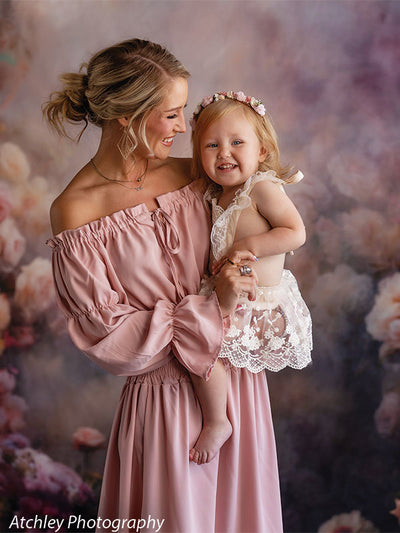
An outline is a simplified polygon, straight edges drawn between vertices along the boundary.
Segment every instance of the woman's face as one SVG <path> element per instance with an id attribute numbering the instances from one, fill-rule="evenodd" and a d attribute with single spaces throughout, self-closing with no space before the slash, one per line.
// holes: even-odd
<path id="1" fill-rule="evenodd" d="M 184 133 L 186 129 L 185 119 L 183 114 L 183 110 L 186 105 L 188 93 L 188 85 L 186 79 L 182 78 L 177 78 L 172 80 L 167 88 L 167 94 L 161 104 L 151 111 L 146 124 L 146 135 L 148 144 L 152 151 L 152 156 L 158 159 L 164 159 L 168 157 L 176 135 L 178 133 Z M 146 154 L 147 158 L 150 155 Z"/>

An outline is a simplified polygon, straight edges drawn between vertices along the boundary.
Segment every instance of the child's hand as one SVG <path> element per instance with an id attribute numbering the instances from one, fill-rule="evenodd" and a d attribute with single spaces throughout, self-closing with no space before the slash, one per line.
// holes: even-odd
<path id="1" fill-rule="evenodd" d="M 212 275 L 217 275 L 225 264 L 228 263 L 235 266 L 241 266 L 245 264 L 249 261 L 256 261 L 258 260 L 253 253 L 247 250 L 235 250 L 231 248 L 228 254 L 222 257 L 212 265 Z"/>

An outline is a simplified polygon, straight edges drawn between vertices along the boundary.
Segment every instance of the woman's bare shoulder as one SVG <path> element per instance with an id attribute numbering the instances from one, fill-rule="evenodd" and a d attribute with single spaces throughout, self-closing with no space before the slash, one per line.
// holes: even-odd
<path id="1" fill-rule="evenodd" d="M 66 230 L 78 228 L 94 218 L 96 218 L 89 199 L 92 195 L 88 192 L 92 187 L 88 175 L 86 167 L 85 167 L 77 173 L 77 174 L 57 198 L 53 202 L 50 209 L 50 218 L 52 230 L 54 235 Z"/>

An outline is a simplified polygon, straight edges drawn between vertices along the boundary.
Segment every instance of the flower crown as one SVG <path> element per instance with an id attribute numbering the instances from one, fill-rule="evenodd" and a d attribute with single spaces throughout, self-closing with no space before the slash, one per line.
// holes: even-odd
<path id="1" fill-rule="evenodd" d="M 202 110 L 212 103 L 220 100 L 229 99 L 238 101 L 248 105 L 258 114 L 263 117 L 266 113 L 266 110 L 264 105 L 261 100 L 254 98 L 256 97 L 247 96 L 241 91 L 236 92 L 232 91 L 226 92 L 219 92 L 212 94 L 214 95 L 204 97 L 201 102 L 196 108 L 190 121 L 190 124 L 193 131 L 195 128 L 196 122 Z"/>

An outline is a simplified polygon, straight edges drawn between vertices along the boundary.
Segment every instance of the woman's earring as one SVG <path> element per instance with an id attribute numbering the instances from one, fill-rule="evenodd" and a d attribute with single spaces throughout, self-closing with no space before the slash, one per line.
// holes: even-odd
<path id="1" fill-rule="evenodd" d="M 117 144 L 118 149 L 120 152 L 125 161 L 136 148 L 138 144 L 134 135 L 131 128 L 125 127 L 123 134 Z"/>

